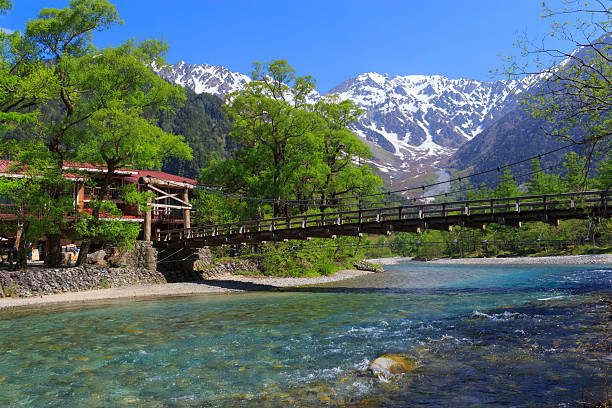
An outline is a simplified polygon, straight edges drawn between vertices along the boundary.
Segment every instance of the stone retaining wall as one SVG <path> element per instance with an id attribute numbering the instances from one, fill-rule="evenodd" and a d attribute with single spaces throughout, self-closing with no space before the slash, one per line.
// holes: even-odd
<path id="1" fill-rule="evenodd" d="M 166 283 L 166 278 L 162 273 L 142 268 L 110 268 L 98 266 L 84 266 L 69 268 L 33 268 L 23 271 L 0 271 L 0 296 L 20 296 L 25 297 L 66 292 L 73 292 L 94 289 L 106 288 L 137 284 Z"/>
<path id="2" fill-rule="evenodd" d="M 113 253 L 109 256 L 107 260 L 109 264 L 117 266 L 126 266 L 139 268 L 143 268 L 155 271 L 156 269 L 157 257 L 158 251 L 153 247 L 153 243 L 150 241 L 136 241 L 130 249 L 115 249 Z"/>
<path id="3" fill-rule="evenodd" d="M 195 282 L 238 271 L 260 272 L 257 264 L 243 260 L 231 260 L 213 263 L 210 251 L 206 249 L 161 250 L 159 254 L 150 242 L 138 241 L 131 250 L 116 251 L 96 264 L 69 268 L 55 268 L 35 267 L 22 271 L 0 271 L 0 297 L 26 297 L 67 292 L 73 292 L 138 284 L 150 284 L 172 282 Z M 120 267 L 110 267 L 106 264 L 115 266 L 124 265 Z M 157 265 L 156 270 L 156 260 L 162 260 Z"/>
<path id="4" fill-rule="evenodd" d="M 234 261 L 218 263 L 210 266 L 191 269 L 166 269 L 163 273 L 166 278 L 167 282 L 195 282 L 208 279 L 212 279 L 219 276 L 227 274 L 232 274 L 238 271 L 249 271 L 255 274 L 260 272 L 256 265 L 242 260 L 238 260 Z"/>
<path id="5" fill-rule="evenodd" d="M 198 281 L 204 279 L 210 279 L 221 275 L 234 273 L 238 271 L 247 271 L 256 274 L 260 272 L 258 265 L 249 261 L 238 259 L 221 262 L 213 262 L 210 250 L 206 248 L 198 249 L 193 249 L 183 248 L 181 249 L 168 249 L 160 250 L 158 254 L 158 263 L 157 268 L 165 275 L 168 282 L 187 282 Z"/>

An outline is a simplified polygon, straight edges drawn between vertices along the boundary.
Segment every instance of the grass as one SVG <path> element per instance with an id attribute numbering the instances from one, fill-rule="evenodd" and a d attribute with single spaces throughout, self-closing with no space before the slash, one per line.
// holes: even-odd
<path id="1" fill-rule="evenodd" d="M 8 287 L 4 287 L 0 286 L 1 289 L 4 294 L 5 297 L 12 297 L 18 295 L 18 290 L 17 292 L 18 287 L 17 284 L 12 285 L 15 286 L 12 288 Z"/>

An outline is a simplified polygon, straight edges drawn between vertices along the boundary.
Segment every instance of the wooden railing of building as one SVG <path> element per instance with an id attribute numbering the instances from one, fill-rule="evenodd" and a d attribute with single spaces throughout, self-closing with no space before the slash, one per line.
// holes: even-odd
<path id="1" fill-rule="evenodd" d="M 214 225 L 208 225 L 164 231 L 157 231 L 154 238 L 159 245 L 193 247 L 212 246 L 269 241 L 281 241 L 293 239 L 308 239 L 312 237 L 333 238 L 338 235 L 356 236 L 364 233 L 387 234 L 393 231 L 419 232 L 425 229 L 450 230 L 455 226 L 461 226 L 485 229 L 487 224 L 494 223 L 520 227 L 523 222 L 532 221 L 542 221 L 554 224 L 563 219 L 584 218 L 591 216 L 610 217 L 611 209 L 609 205 L 612 191 L 588 191 L 586 192 L 520 196 L 508 198 L 500 198 L 420 204 L 377 208 L 361 208 L 354 210 L 293 216 L 282 218 L 272 218 Z"/>
<path id="2" fill-rule="evenodd" d="M 142 191 L 153 193 L 153 197 L 148 199 L 149 207 L 145 212 L 143 236 L 145 241 L 151 241 L 152 233 L 153 210 L 168 209 L 177 209 L 182 211 L 183 223 L 184 229 L 188 230 L 191 229 L 191 213 L 192 206 L 189 202 L 189 191 L 194 189 L 196 185 L 180 182 L 163 180 L 149 176 L 140 178 L 139 183 Z M 173 204 L 167 204 L 168 200 Z"/>

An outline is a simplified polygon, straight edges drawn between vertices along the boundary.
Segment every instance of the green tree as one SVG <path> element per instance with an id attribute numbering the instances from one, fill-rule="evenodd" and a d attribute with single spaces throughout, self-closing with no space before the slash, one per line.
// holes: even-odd
<path id="1" fill-rule="evenodd" d="M 2 145 L 2 155 L 9 154 L 15 159 L 8 171 L 17 177 L 4 177 L 0 182 L 0 199 L 4 202 L 3 213 L 10 218 L 3 225 L 3 233 L 14 238 L 14 248 L 18 250 L 17 266 L 24 269 L 26 265 L 26 243 L 31 242 L 35 243 L 50 232 L 58 234 L 67 224 L 66 214 L 74 211 L 74 207 L 69 182 L 51 168 L 51 158 L 47 149 L 40 142 L 30 142 L 26 144 L 6 143 Z M 55 198 L 52 193 L 59 190 L 64 192 L 59 199 Z"/>
<path id="2" fill-rule="evenodd" d="M 192 222 L 196 225 L 207 225 L 228 223 L 238 221 L 236 215 L 232 210 L 235 204 L 230 202 L 231 200 L 218 194 L 211 193 L 201 190 L 196 190 L 194 194 L 196 196 L 192 200 L 193 207 L 197 209 L 192 218 Z"/>
<path id="3" fill-rule="evenodd" d="M 29 38 L 25 37 L 18 31 L 11 33 L 0 31 L 0 128 L 12 127 L 34 121 L 37 115 L 36 106 L 40 103 L 50 98 L 55 87 L 55 80 L 51 68 L 38 58 L 38 50 L 36 46 Z M 0 1 L 0 15 L 8 12 L 12 6 L 12 2 L 6 1 Z"/>
<path id="4" fill-rule="evenodd" d="M 223 187 L 226 192 L 269 199 L 273 216 L 288 215 L 290 211 L 305 211 L 317 201 L 324 210 L 329 204 L 329 198 L 337 199 L 343 195 L 374 190 L 381 185 L 380 181 L 361 160 L 370 156 L 367 147 L 346 128 L 354 120 L 359 111 L 352 103 L 326 99 L 315 105 L 307 103 L 307 95 L 314 90 L 314 81 L 311 76 L 297 77 L 295 71 L 285 60 L 277 60 L 264 64 L 256 63 L 251 75 L 253 79 L 241 92 L 230 95 L 227 100 L 226 111 L 233 122 L 233 128 L 230 134 L 239 148 L 231 159 L 220 162 L 213 160 L 208 168 L 204 169 L 200 178 L 204 184 L 214 183 Z M 263 217 L 268 206 L 256 201 L 243 202 L 239 204 L 239 217 Z M 283 200 L 301 200 L 302 205 L 292 209 L 283 204 Z"/>
<path id="5" fill-rule="evenodd" d="M 608 157 L 601 161 L 597 170 L 598 175 L 594 181 L 595 186 L 600 189 L 604 190 L 608 190 L 612 189 L 612 158 Z"/>
<path id="6" fill-rule="evenodd" d="M 81 80 L 88 75 L 81 70 L 81 63 L 86 62 L 99 53 L 91 42 L 92 32 L 104 30 L 121 23 L 115 7 L 105 0 L 72 0 L 69 7 L 63 9 L 45 8 L 40 11 L 37 19 L 30 20 L 27 24 L 25 32 L 28 39 L 34 43 L 39 51 L 38 58 L 42 60 L 52 60 L 54 73 L 58 85 L 57 96 L 63 106 L 61 119 L 49 122 L 41 122 L 40 134 L 50 151 L 55 155 L 58 168 L 62 168 L 64 159 L 73 153 L 83 135 L 81 124 L 88 120 L 100 105 L 97 100 L 87 96 L 89 85 Z"/>
<path id="7" fill-rule="evenodd" d="M 356 121 L 363 112 L 353 102 L 346 100 L 340 102 L 337 96 L 331 96 L 316 103 L 314 110 L 324 120 L 324 124 L 318 132 L 322 139 L 322 158 L 324 166 L 322 168 L 321 180 L 315 189 L 320 201 L 320 210 L 324 211 L 328 204 L 337 204 L 342 201 L 337 199 L 347 195 L 361 195 L 372 193 L 382 186 L 380 178 L 372 173 L 369 167 L 363 164 L 365 159 L 371 158 L 371 153 L 369 149 L 347 126 Z"/>
<path id="8" fill-rule="evenodd" d="M 505 166 L 502 172 L 499 177 L 499 183 L 493 191 L 494 197 L 499 198 L 503 198 L 516 196 L 520 195 L 520 191 L 508 166 Z"/>
<path id="9" fill-rule="evenodd" d="M 563 183 L 565 190 L 573 192 L 583 191 L 588 188 L 588 182 L 587 173 L 585 169 L 587 166 L 587 160 L 585 157 L 581 156 L 574 152 L 570 152 L 565 156 L 565 160 L 563 163 L 565 174 L 561 179 Z"/>
<path id="10" fill-rule="evenodd" d="M 569 142 L 588 145 L 589 149 L 588 160 L 597 147 L 607 152 L 610 147 L 610 137 L 612 133 L 612 57 L 612 4 L 602 0 L 564 0 L 562 8 L 554 10 L 544 5 L 543 17 L 549 21 L 551 29 L 549 36 L 539 41 L 531 41 L 526 38 L 520 38 L 516 44 L 520 50 L 522 59 L 510 57 L 505 71 L 512 77 L 519 77 L 529 74 L 541 82 L 529 92 L 523 95 L 522 100 L 534 117 L 545 119 L 554 125 L 553 135 Z M 575 138 L 586 133 L 586 138 Z"/>
<path id="11" fill-rule="evenodd" d="M 117 170 L 122 167 L 140 166 L 145 168 L 160 167 L 163 159 L 167 157 L 190 158 L 190 150 L 184 143 L 181 136 L 162 131 L 157 125 L 156 113 L 182 103 L 185 97 L 181 89 L 171 85 L 157 76 L 152 69 L 152 65 L 163 66 L 167 44 L 156 40 L 136 41 L 131 40 L 120 46 L 98 50 L 91 42 L 93 32 L 105 30 L 122 23 L 115 8 L 106 0 L 72 0 L 65 9 L 46 8 L 41 10 L 37 18 L 28 22 L 25 32 L 25 38 L 37 52 L 37 61 L 53 61 L 49 66 L 55 80 L 52 97 L 59 102 L 61 107 L 52 118 L 39 121 L 34 129 L 35 136 L 44 142 L 53 159 L 53 169 L 61 176 L 66 160 L 86 161 L 106 168 L 102 177 L 93 177 L 89 182 L 98 183 L 98 192 L 91 202 L 92 217 L 81 215 L 78 229 L 84 241 L 79 262 L 83 262 L 88 250 L 88 242 L 97 236 L 101 240 L 109 239 L 109 231 L 119 231 L 114 227 L 105 225 L 100 216 L 103 212 L 111 214 L 116 212 L 103 202 Z M 54 265 L 59 263 L 59 234 L 53 233 L 47 237 L 53 249 L 47 263 Z M 51 194 L 57 199 L 64 193 L 58 189 Z M 124 236 L 133 236 L 131 232 Z"/>
<path id="12" fill-rule="evenodd" d="M 533 173 L 530 179 L 527 183 L 527 190 L 529 194 L 537 195 L 558 193 L 561 189 L 561 182 L 558 175 L 545 173 L 541 167 L 540 159 L 533 159 L 530 164 L 531 172 Z"/>
<path id="13" fill-rule="evenodd" d="M 249 195 L 273 198 L 273 214 L 278 217 L 282 212 L 281 200 L 292 198 L 291 193 L 296 190 L 289 183 L 290 179 L 296 180 L 294 171 L 301 169 L 302 177 L 309 177 L 308 172 L 312 170 L 311 164 L 321 160 L 302 160 L 317 152 L 312 132 L 318 118 L 315 114 L 304 109 L 306 95 L 314 89 L 314 83 L 311 77 L 296 77 L 294 69 L 282 59 L 264 64 L 255 63 L 251 76 L 253 80 L 240 92 L 229 95 L 226 107 L 227 114 L 234 122 L 230 136 L 244 148 L 236 152 L 235 160 L 224 164 L 216 174 L 207 173 L 222 185 Z"/>

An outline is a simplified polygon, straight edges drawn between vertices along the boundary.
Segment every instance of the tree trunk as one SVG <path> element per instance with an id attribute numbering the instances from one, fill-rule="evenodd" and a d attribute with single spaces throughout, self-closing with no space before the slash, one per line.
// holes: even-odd
<path id="1" fill-rule="evenodd" d="M 26 244 L 25 240 L 29 225 L 27 221 L 24 223 L 19 225 L 18 230 L 16 235 L 15 246 L 16 251 L 15 262 L 16 262 L 15 267 L 16 270 L 23 269 L 27 269 L 27 252 L 29 249 Z"/>
<path id="2" fill-rule="evenodd" d="M 61 243 L 61 234 L 48 234 L 47 237 L 48 252 L 47 252 L 45 260 L 45 266 L 50 267 L 58 267 L 62 266 Z"/>
<path id="3" fill-rule="evenodd" d="M 26 269 L 27 267 L 27 252 L 29 248 L 25 245 L 23 245 L 17 250 L 16 269 L 19 270 Z"/>
<path id="4" fill-rule="evenodd" d="M 101 203 L 106 197 L 108 192 L 108 200 L 112 199 L 108 190 L 111 185 L 115 169 L 115 165 L 107 163 L 107 172 L 100 184 L 100 191 L 98 196 L 94 195 L 94 199 L 98 200 Z M 76 266 L 82 266 L 86 264 L 88 254 L 91 242 L 90 240 L 84 240 L 79 250 L 79 254 L 76 262 Z M 100 222 L 100 209 L 97 204 L 92 210 L 92 218 L 88 221 L 89 225 L 89 228 L 92 228 Z"/>
<path id="5" fill-rule="evenodd" d="M 7 261 L 9 266 L 9 270 L 14 270 L 14 268 L 13 264 L 15 260 L 14 259 L 16 251 L 13 249 L 15 248 L 14 246 L 9 249 L 8 254 Z"/>
<path id="6" fill-rule="evenodd" d="M 91 241 L 83 241 L 79 250 L 79 253 L 77 261 L 75 266 L 82 266 L 86 264 L 87 258 L 89 251 Z"/>

